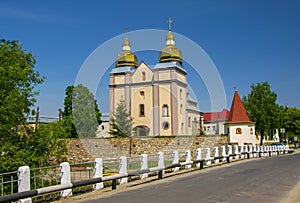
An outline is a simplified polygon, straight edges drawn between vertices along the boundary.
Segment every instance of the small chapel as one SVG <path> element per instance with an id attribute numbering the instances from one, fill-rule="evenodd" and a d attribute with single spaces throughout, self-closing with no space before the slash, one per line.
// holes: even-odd
<path id="1" fill-rule="evenodd" d="M 184 67 L 181 50 L 176 47 L 174 35 L 172 32 L 169 23 L 169 30 L 166 37 L 165 45 L 160 52 L 158 58 L 158 63 L 152 68 L 143 61 L 139 63 L 135 54 L 131 52 L 131 43 L 126 35 L 122 46 L 122 50 L 118 55 L 113 69 L 110 73 L 109 88 L 110 110 L 109 114 L 110 120 L 114 118 L 115 110 L 121 100 L 124 100 L 128 111 L 130 113 L 133 126 L 133 134 L 137 136 L 155 136 L 194 135 L 199 132 L 200 126 L 200 113 L 197 102 L 191 98 L 187 90 L 187 72 Z"/>
<path id="2" fill-rule="evenodd" d="M 230 111 L 229 115 L 229 119 L 225 122 L 224 127 L 225 125 L 225 134 L 228 134 L 228 142 L 233 144 L 238 143 L 239 145 L 246 144 L 256 144 L 255 127 L 255 122 L 250 121 L 249 119 L 243 103 L 239 95 L 237 90 L 235 90 L 235 91 Z"/>

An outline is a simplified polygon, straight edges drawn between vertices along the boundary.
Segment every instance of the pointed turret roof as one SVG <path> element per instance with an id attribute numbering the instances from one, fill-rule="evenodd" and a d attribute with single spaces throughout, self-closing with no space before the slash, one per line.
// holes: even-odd
<path id="1" fill-rule="evenodd" d="M 227 124 L 232 124 L 247 123 L 251 124 L 255 123 L 249 120 L 249 119 L 246 111 L 242 101 L 239 95 L 237 90 L 236 89 L 234 96 L 231 107 L 229 117 L 228 122 L 224 123 Z"/>

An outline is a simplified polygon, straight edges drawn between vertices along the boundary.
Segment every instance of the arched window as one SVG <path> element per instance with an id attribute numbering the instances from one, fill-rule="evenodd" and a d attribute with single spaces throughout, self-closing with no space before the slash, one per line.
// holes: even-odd
<path id="1" fill-rule="evenodd" d="M 168 117 L 169 116 L 168 109 L 168 105 L 166 104 L 165 103 L 162 107 L 162 116 L 164 117 Z"/>
<path id="2" fill-rule="evenodd" d="M 146 79 L 146 73 L 144 72 L 142 72 L 142 81 L 145 81 Z"/>
<path id="3" fill-rule="evenodd" d="M 240 128 L 236 128 L 236 134 L 242 134 L 242 129 Z"/>
<path id="4" fill-rule="evenodd" d="M 191 127 L 191 117 L 188 117 L 188 127 Z"/>
<path id="5" fill-rule="evenodd" d="M 182 114 L 182 110 L 183 106 L 181 103 L 180 108 L 180 114 Z"/>
<path id="6" fill-rule="evenodd" d="M 250 133 L 252 136 L 253 132 L 253 128 L 250 128 Z"/>
<path id="7" fill-rule="evenodd" d="M 140 109 L 139 113 L 140 111 L 140 116 L 145 116 L 144 104 L 141 104 L 139 105 L 140 107 L 139 111 Z"/>
<path id="8" fill-rule="evenodd" d="M 182 99 L 182 89 L 180 89 L 180 99 Z"/>

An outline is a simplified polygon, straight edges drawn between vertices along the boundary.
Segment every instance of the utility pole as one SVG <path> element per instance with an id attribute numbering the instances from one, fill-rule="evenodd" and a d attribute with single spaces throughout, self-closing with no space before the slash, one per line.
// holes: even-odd
<path id="1" fill-rule="evenodd" d="M 62 113 L 61 109 L 58 109 L 58 122 L 60 122 L 62 117 Z"/>
<path id="2" fill-rule="evenodd" d="M 36 114 L 35 126 L 35 130 L 36 132 L 38 128 L 39 114 L 39 107 L 37 107 Z"/>

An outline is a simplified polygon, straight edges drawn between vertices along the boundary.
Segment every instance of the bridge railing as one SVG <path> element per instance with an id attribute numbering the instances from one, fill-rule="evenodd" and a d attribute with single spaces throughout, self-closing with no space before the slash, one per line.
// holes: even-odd
<path id="1" fill-rule="evenodd" d="M 60 192 L 60 197 L 69 197 L 73 193 L 72 188 L 75 188 L 90 185 L 95 189 L 100 189 L 104 187 L 104 182 L 111 182 L 112 189 L 116 189 L 117 183 L 122 184 L 127 182 L 129 177 L 138 176 L 142 179 L 147 178 L 149 173 L 158 175 L 159 179 L 163 178 L 163 174 L 164 170 L 171 169 L 175 171 L 181 168 L 188 168 L 195 167 L 200 169 L 218 164 L 229 163 L 232 161 L 250 158 L 266 157 L 283 154 L 289 152 L 289 146 L 256 146 L 246 145 L 238 146 L 236 145 L 232 146 L 227 146 L 215 147 L 212 149 L 208 148 L 204 149 L 205 157 L 202 157 L 202 149 L 198 149 L 193 153 L 189 150 L 182 152 L 175 151 L 171 152 L 160 152 L 156 154 L 143 154 L 139 156 L 127 158 L 123 156 L 118 159 L 105 159 L 97 158 L 94 163 L 90 162 L 77 164 L 70 164 L 66 162 L 61 163 L 58 172 L 58 167 L 50 167 L 46 168 L 49 174 L 42 173 L 40 169 L 34 169 L 30 170 L 28 166 L 23 166 L 18 169 L 18 172 L 0 174 L 0 178 L 6 176 L 13 177 L 9 180 L 2 178 L 1 184 L 1 188 L 10 188 L 12 190 L 7 193 L 1 192 L 0 202 L 14 201 L 25 198 L 26 202 L 31 202 L 31 197 L 38 196 L 55 192 Z M 46 186 L 42 182 L 41 187 L 37 187 L 36 180 L 47 182 Z M 32 180 L 35 186 L 33 188 L 31 182 Z M 7 187 L 7 183 L 12 186 Z M 13 178 L 17 175 L 17 178 Z M 55 184 L 50 184 L 50 182 Z"/>

